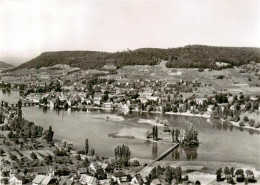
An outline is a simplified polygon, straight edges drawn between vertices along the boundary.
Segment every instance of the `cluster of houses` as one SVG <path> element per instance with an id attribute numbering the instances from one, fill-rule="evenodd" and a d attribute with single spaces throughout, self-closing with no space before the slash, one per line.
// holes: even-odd
<path id="1" fill-rule="evenodd" d="M 186 98 L 177 93 L 172 93 L 175 91 L 181 92 L 183 87 L 188 87 L 209 86 L 209 84 L 204 84 L 196 82 L 182 81 L 182 79 L 179 83 L 173 84 L 168 84 L 166 80 L 131 80 L 133 81 L 106 83 L 108 82 L 93 85 L 93 92 L 90 93 L 84 85 L 77 83 L 70 86 L 62 85 L 63 92 L 57 92 L 53 91 L 44 93 L 31 93 L 26 96 L 25 99 L 31 102 L 38 103 L 44 106 L 50 107 L 69 108 L 77 108 L 81 109 L 86 108 L 115 109 L 121 109 L 125 112 L 132 111 L 164 112 L 164 108 L 170 103 L 172 108 L 176 107 L 175 112 L 182 112 L 213 115 L 212 114 L 216 106 L 213 104 L 209 104 L 205 105 L 209 97 L 197 97 L 197 96 Z M 236 105 L 232 104 L 233 98 L 232 96 L 228 96 L 228 101 L 231 105 L 229 110 L 234 110 Z M 208 106 L 205 109 L 198 109 L 198 105 Z M 227 105 L 223 102 L 221 106 L 221 110 Z M 245 105 L 241 105 L 240 110 L 244 109 Z"/>
<path id="2" fill-rule="evenodd" d="M 15 185 L 29 184 L 36 185 L 50 185 L 54 184 L 65 185 L 109 185 L 113 182 L 119 184 L 136 185 L 143 184 L 147 180 L 139 174 L 132 177 L 127 174 L 123 172 L 118 170 L 108 174 L 107 178 L 102 179 L 104 180 L 99 180 L 95 175 L 99 170 L 103 170 L 105 172 L 109 164 L 97 162 L 93 162 L 86 168 L 79 168 L 76 173 L 70 175 L 64 176 L 57 176 L 55 169 L 50 166 L 42 166 L 30 168 L 26 175 L 17 169 L 10 169 L 10 174 L 8 178 L 8 184 Z"/>

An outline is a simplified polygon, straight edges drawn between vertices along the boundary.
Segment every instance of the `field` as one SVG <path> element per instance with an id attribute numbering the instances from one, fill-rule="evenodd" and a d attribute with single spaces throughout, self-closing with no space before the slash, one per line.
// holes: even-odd
<path id="1" fill-rule="evenodd" d="M 145 65 L 147 66 L 134 65 L 136 66 L 126 66 L 118 70 L 118 75 L 109 76 L 109 78 L 114 78 L 122 82 L 125 82 L 131 80 L 143 79 L 154 80 L 167 80 L 168 83 L 174 83 L 182 81 L 201 82 L 202 86 L 192 93 L 190 94 L 196 94 L 201 97 L 207 95 L 211 95 L 215 92 L 229 93 L 228 92 L 237 94 L 241 92 L 244 94 L 249 95 L 255 96 L 260 94 L 260 82 L 259 77 L 252 73 L 249 72 L 245 73 L 240 73 L 241 68 L 232 68 L 220 70 L 210 70 L 206 69 L 201 72 L 196 68 L 193 69 L 189 68 L 165 68 L 166 61 L 162 61 L 159 65 L 151 66 Z M 185 97 L 186 93 L 183 93 Z"/>

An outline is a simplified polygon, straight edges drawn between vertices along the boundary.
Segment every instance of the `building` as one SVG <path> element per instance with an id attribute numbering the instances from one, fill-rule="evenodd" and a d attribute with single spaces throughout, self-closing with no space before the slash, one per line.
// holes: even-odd
<path id="1" fill-rule="evenodd" d="M 33 167 L 28 170 L 28 173 L 31 173 L 35 175 L 43 175 L 50 176 L 54 176 L 55 172 L 55 168 L 54 170 L 53 167 L 49 165 L 47 166 L 43 166 Z"/>
<path id="2" fill-rule="evenodd" d="M 59 185 L 73 185 L 74 183 L 74 178 L 70 176 L 64 176 L 63 178 L 62 176 L 59 182 Z"/>
<path id="3" fill-rule="evenodd" d="M 79 168 L 78 171 L 78 175 L 87 174 L 87 168 Z"/>
<path id="4" fill-rule="evenodd" d="M 127 175 L 125 173 L 118 171 L 120 172 L 116 172 L 112 174 L 112 178 L 113 180 L 118 182 L 118 184 L 121 184 L 123 182 L 127 182 Z"/>
<path id="5" fill-rule="evenodd" d="M 83 174 L 80 179 L 79 182 L 84 185 L 98 185 L 98 179 L 94 177 L 84 174 Z"/>
<path id="6" fill-rule="evenodd" d="M 144 184 L 148 181 L 139 174 L 137 174 L 137 175 L 133 177 L 130 183 L 130 184 L 135 185 L 139 185 Z"/>
<path id="7" fill-rule="evenodd" d="M 153 181 L 149 184 L 152 185 L 161 185 L 161 183 L 159 179 L 156 179 L 152 180 Z"/>
<path id="8" fill-rule="evenodd" d="M 38 175 L 33 179 L 32 184 L 33 185 L 49 185 L 56 184 L 55 180 L 54 178 L 53 180 L 51 176 L 42 175 Z"/>
<path id="9" fill-rule="evenodd" d="M 94 96 L 93 101 L 94 105 L 100 105 L 101 103 L 102 98 L 102 94 L 98 93 L 97 92 Z"/>
<path id="10" fill-rule="evenodd" d="M 18 169 L 10 169 L 10 178 L 13 176 L 18 174 Z"/>
<path id="11" fill-rule="evenodd" d="M 23 177 L 18 175 L 12 175 L 14 176 L 10 177 L 9 181 L 10 185 L 22 185 L 23 183 Z"/>
<path id="12" fill-rule="evenodd" d="M 107 102 L 103 104 L 103 107 L 108 109 L 112 109 L 113 105 L 112 102 Z"/>

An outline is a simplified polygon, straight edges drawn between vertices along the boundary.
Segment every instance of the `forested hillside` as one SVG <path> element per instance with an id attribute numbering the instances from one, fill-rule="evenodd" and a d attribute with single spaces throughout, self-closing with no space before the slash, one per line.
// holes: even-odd
<path id="1" fill-rule="evenodd" d="M 155 65 L 162 59 L 168 61 L 166 66 L 170 68 L 208 68 L 215 69 L 224 68 L 216 65 L 216 62 L 225 62 L 231 65 L 225 66 L 226 67 L 236 66 L 249 63 L 250 61 L 254 61 L 260 64 L 260 48 L 225 47 L 218 47 L 194 45 L 184 47 L 167 49 L 148 48 L 136 49 L 138 50 L 111 53 L 107 52 L 87 51 L 68 51 L 46 52 L 35 58 L 19 66 L 12 69 L 11 71 L 24 68 L 32 68 L 49 67 L 58 64 L 67 64 L 73 67 L 78 67 L 84 69 L 100 69 L 106 64 L 112 64 L 118 67 L 121 67 L 127 65 Z"/>
<path id="2" fill-rule="evenodd" d="M 254 61 L 260 64 L 260 48 L 253 48 L 231 47 L 220 47 L 202 46 L 198 46 L 195 45 L 191 46 L 187 46 L 182 48 L 178 48 L 174 55 L 169 55 L 171 56 L 170 60 L 167 64 L 167 67 L 196 68 L 208 68 L 217 69 L 222 67 L 217 66 L 215 62 L 222 62 L 230 64 L 232 66 L 237 66 L 249 63 L 250 61 Z M 231 66 L 226 66 L 229 67 Z"/>

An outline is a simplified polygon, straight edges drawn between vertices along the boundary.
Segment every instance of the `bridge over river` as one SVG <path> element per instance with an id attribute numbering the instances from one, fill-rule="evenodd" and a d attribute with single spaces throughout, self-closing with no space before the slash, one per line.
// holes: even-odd
<path id="1" fill-rule="evenodd" d="M 163 159 L 165 157 L 171 152 L 179 146 L 179 143 L 176 143 L 176 144 L 172 146 L 158 157 L 152 161 L 148 164 L 146 165 L 148 166 L 146 166 L 138 172 L 139 174 L 147 168 L 151 166 L 151 165 L 157 161 L 159 161 Z"/>
<path id="2" fill-rule="evenodd" d="M 23 107 L 28 106 L 34 106 L 39 104 L 37 103 L 31 102 L 22 100 L 22 106 L 25 106 Z M 1 101 L 0 105 L 2 106 L 6 106 L 6 104 L 7 104 L 12 107 L 18 107 L 18 103 L 9 103 L 5 101 Z"/>

